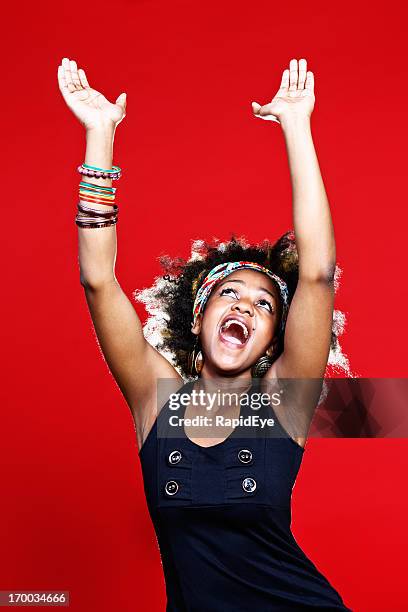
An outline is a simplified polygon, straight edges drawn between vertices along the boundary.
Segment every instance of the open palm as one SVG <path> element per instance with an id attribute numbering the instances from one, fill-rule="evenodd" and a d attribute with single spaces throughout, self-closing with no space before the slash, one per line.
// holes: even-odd
<path id="1" fill-rule="evenodd" d="M 116 126 L 126 116 L 126 94 L 122 93 L 113 104 L 101 93 L 90 87 L 84 69 L 78 69 L 75 61 L 64 58 L 61 64 L 58 68 L 58 78 L 59 88 L 64 99 L 67 105 L 82 124 L 88 129 L 109 126 Z"/>
<path id="2" fill-rule="evenodd" d="M 292 59 L 289 64 L 289 68 L 283 71 L 281 83 L 279 90 L 270 103 L 262 106 L 256 102 L 252 102 L 252 107 L 254 115 L 262 119 L 275 121 L 281 124 L 282 118 L 293 115 L 302 115 L 309 118 L 313 110 L 315 101 L 314 90 L 314 77 L 313 72 L 307 70 L 307 63 L 306 59 L 300 59 L 298 63 L 297 59 Z"/>

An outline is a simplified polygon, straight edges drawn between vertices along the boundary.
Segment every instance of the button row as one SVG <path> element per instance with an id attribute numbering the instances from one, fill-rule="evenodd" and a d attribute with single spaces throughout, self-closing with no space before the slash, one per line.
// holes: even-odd
<path id="1" fill-rule="evenodd" d="M 239 461 L 244 464 L 248 464 L 252 462 L 253 456 L 252 452 L 248 449 L 240 449 L 237 456 Z M 168 457 L 168 463 L 171 465 L 175 465 L 180 462 L 182 458 L 182 454 L 180 450 L 173 450 Z"/>
<path id="2" fill-rule="evenodd" d="M 243 490 L 247 493 L 252 493 L 256 490 L 257 484 L 255 479 L 251 477 L 245 477 L 242 482 L 242 486 Z M 179 485 L 177 481 L 173 480 L 168 480 L 165 485 L 165 493 L 169 496 L 174 496 L 179 490 Z"/>

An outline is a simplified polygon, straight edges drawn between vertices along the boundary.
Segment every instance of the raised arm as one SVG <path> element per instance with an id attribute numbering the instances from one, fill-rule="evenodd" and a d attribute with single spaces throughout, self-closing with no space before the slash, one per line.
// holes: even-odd
<path id="1" fill-rule="evenodd" d="M 334 302 L 334 276 L 336 261 L 335 239 L 329 204 L 312 138 L 310 118 L 314 107 L 314 74 L 307 70 L 306 60 L 291 59 L 289 69 L 284 70 L 279 91 L 270 103 L 263 106 L 253 102 L 253 112 L 258 117 L 277 121 L 281 124 L 286 144 L 292 186 L 294 231 L 299 258 L 299 281 L 290 307 L 286 324 L 283 353 L 275 362 L 265 377 L 294 378 L 322 378 L 326 368 L 330 347 Z"/>
<path id="2" fill-rule="evenodd" d="M 107 363 L 133 414 L 140 445 L 144 437 L 143 433 L 154 418 L 156 406 L 156 378 L 181 378 L 173 366 L 144 339 L 141 323 L 132 304 L 120 286 L 115 275 L 115 265 L 117 249 L 116 224 L 108 227 L 92 228 L 78 227 L 78 235 L 80 278 L 99 344 Z M 64 58 L 58 69 L 59 88 L 67 105 L 86 129 L 86 145 L 85 164 L 99 168 L 112 169 L 114 136 L 117 126 L 126 115 L 126 94 L 121 94 L 113 105 L 102 94 L 90 87 L 84 71 L 78 68 L 75 61 Z M 113 186 L 111 179 L 83 177 L 81 181 L 107 187 Z M 100 210 L 112 210 L 111 206 L 92 202 L 92 208 Z M 86 205 L 90 206 L 89 201 L 82 201 Z"/>

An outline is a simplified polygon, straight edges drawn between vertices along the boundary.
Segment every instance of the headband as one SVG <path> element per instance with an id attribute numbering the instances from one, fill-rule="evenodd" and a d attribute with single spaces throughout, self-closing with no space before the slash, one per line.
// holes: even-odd
<path id="1" fill-rule="evenodd" d="M 287 315 L 289 298 L 287 284 L 278 276 L 263 266 L 255 262 L 243 261 L 237 261 L 233 262 L 225 262 L 214 267 L 207 275 L 197 292 L 194 303 L 193 310 L 193 326 L 197 316 L 203 312 L 208 299 L 214 286 L 224 278 L 233 272 L 239 269 L 252 269 L 264 273 L 276 283 L 279 289 L 282 302 L 282 312 L 279 333 L 283 332 Z"/>

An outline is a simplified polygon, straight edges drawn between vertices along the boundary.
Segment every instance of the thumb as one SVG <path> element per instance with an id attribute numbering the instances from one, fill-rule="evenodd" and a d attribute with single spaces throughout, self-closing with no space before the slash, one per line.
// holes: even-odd
<path id="1" fill-rule="evenodd" d="M 254 113 L 254 114 L 258 115 L 259 113 L 260 108 L 261 110 L 261 105 L 260 105 L 256 102 L 253 101 L 251 104 L 252 105 L 252 109 Z"/>
<path id="2" fill-rule="evenodd" d="M 115 103 L 120 106 L 123 110 L 125 113 L 126 109 L 127 95 L 126 93 L 121 93 L 116 100 L 116 102 Z"/>

